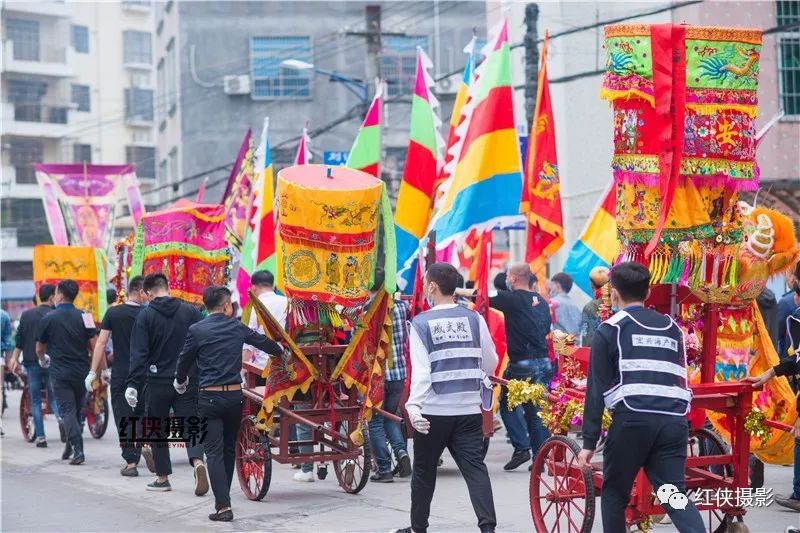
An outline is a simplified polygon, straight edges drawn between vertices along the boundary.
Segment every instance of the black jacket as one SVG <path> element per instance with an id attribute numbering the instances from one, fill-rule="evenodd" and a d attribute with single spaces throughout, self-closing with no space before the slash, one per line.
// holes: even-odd
<path id="1" fill-rule="evenodd" d="M 190 326 L 202 319 L 198 309 L 173 297 L 159 297 L 152 300 L 149 305 L 138 314 L 131 337 L 130 354 L 130 372 L 125 386 L 139 389 L 145 381 L 156 383 L 172 383 L 175 375 L 177 360 Z M 197 368 L 191 370 L 190 375 L 197 376 Z"/>
<path id="2" fill-rule="evenodd" d="M 180 383 L 184 382 L 192 367 L 197 367 L 199 374 L 199 386 L 226 385 L 240 383 L 241 377 L 243 344 L 247 343 L 271 355 L 281 355 L 282 346 L 248 327 L 239 321 L 219 313 L 214 313 L 197 323 L 189 327 L 184 346 L 178 358 L 177 370 L 175 376 Z"/>

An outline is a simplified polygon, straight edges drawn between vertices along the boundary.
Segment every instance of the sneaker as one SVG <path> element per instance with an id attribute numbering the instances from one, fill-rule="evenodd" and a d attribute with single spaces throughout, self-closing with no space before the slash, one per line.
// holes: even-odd
<path id="1" fill-rule="evenodd" d="M 141 455 L 144 459 L 148 470 L 152 473 L 156 473 L 156 469 L 155 464 L 153 457 L 152 450 L 149 446 L 143 446 L 141 450 Z"/>
<path id="2" fill-rule="evenodd" d="M 138 470 L 136 466 L 131 467 L 127 465 L 125 465 L 125 466 L 121 468 L 120 473 L 122 476 L 129 477 L 137 477 L 138 475 Z"/>
<path id="3" fill-rule="evenodd" d="M 194 468 L 195 490 L 195 496 L 202 496 L 206 494 L 209 489 L 209 485 L 206 465 L 203 463 L 197 463 Z"/>
<path id="4" fill-rule="evenodd" d="M 72 445 L 68 442 L 67 442 L 61 457 L 62 460 L 69 460 L 72 455 L 73 450 Z"/>
<path id="5" fill-rule="evenodd" d="M 69 463 L 71 465 L 80 465 L 84 463 L 85 461 L 85 457 L 83 453 L 76 453 L 75 455 Z"/>
<path id="6" fill-rule="evenodd" d="M 774 498 L 774 502 L 777 504 L 795 511 L 800 512 L 800 499 L 795 498 L 793 495 L 787 497 L 778 495 Z"/>
<path id="7" fill-rule="evenodd" d="M 313 471 L 311 472 L 301 472 L 294 473 L 293 478 L 294 480 L 300 482 L 314 482 L 315 480 Z"/>
<path id="8" fill-rule="evenodd" d="M 38 437 L 36 440 L 36 444 L 35 444 L 37 448 L 47 448 L 47 442 L 45 438 L 43 437 Z"/>
<path id="9" fill-rule="evenodd" d="M 289 466 L 291 466 L 291 469 L 298 470 L 301 468 L 301 464 L 297 463 L 293 463 Z"/>
<path id="10" fill-rule="evenodd" d="M 405 527 L 407 528 L 389 530 L 389 533 L 413 533 L 413 531 L 411 527 Z"/>
<path id="11" fill-rule="evenodd" d="M 157 491 L 164 492 L 171 491 L 171 485 L 168 479 L 163 482 L 159 482 L 157 479 L 147 485 L 145 490 L 152 491 Z"/>
<path id="12" fill-rule="evenodd" d="M 785 533 L 800 533 L 800 528 L 799 528 L 792 526 L 787 526 L 784 532 Z"/>
<path id="13" fill-rule="evenodd" d="M 389 483 L 393 482 L 393 474 L 390 472 L 381 473 L 379 472 L 374 474 L 370 477 L 370 481 L 381 483 Z"/>
<path id="14" fill-rule="evenodd" d="M 519 451 L 515 451 L 510 461 L 504 466 L 504 470 L 508 471 L 513 470 L 517 468 L 523 464 L 531 460 L 531 455 L 530 450 L 523 450 Z"/>
<path id="15" fill-rule="evenodd" d="M 411 476 L 412 472 L 412 468 L 410 459 L 408 455 L 404 455 L 400 457 L 398 462 L 396 475 L 401 478 L 405 478 Z"/>
<path id="16" fill-rule="evenodd" d="M 214 521 L 229 522 L 233 520 L 233 515 L 232 510 L 228 509 L 229 510 L 215 512 L 209 515 L 209 520 Z"/>

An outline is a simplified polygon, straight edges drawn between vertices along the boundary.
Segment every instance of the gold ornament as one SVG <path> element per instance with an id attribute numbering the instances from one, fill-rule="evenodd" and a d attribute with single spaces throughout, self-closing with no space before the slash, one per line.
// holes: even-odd
<path id="1" fill-rule="evenodd" d="M 771 428 L 765 424 L 766 414 L 754 407 L 746 416 L 744 426 L 745 430 L 749 435 L 760 439 L 763 447 L 768 442 L 771 436 Z"/>

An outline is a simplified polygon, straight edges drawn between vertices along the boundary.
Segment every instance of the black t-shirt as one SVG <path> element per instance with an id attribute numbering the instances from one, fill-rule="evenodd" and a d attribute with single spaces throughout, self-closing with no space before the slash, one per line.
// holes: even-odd
<path id="1" fill-rule="evenodd" d="M 96 329 L 90 315 L 86 315 L 91 323 L 91 327 L 87 326 L 90 322 L 85 322 L 83 313 L 71 304 L 61 304 L 41 319 L 37 336 L 37 340 L 47 345 L 46 352 L 51 360 L 51 376 L 55 379 L 69 381 L 83 381 L 89 370 L 89 354 L 87 342 L 96 335 Z"/>
<path id="2" fill-rule="evenodd" d="M 126 304 L 112 306 L 106 312 L 101 324 L 101 329 L 110 331 L 113 339 L 114 355 L 113 363 L 112 380 L 126 380 L 129 371 L 130 359 L 130 343 L 131 335 L 136 318 L 142 309 L 141 305 Z"/>
<path id="3" fill-rule="evenodd" d="M 507 348 L 510 361 L 514 362 L 527 359 L 548 357 L 548 350 L 546 338 L 551 326 L 551 318 L 548 304 L 544 298 L 536 292 L 520 290 L 501 291 L 495 296 L 490 298 L 491 307 L 504 313 L 505 329 L 507 340 Z"/>
<path id="4" fill-rule="evenodd" d="M 38 358 L 35 351 L 36 339 L 39 326 L 41 319 L 54 309 L 46 305 L 40 305 L 22 313 L 17 331 L 16 340 L 16 347 L 22 351 L 24 365 L 38 365 Z"/>

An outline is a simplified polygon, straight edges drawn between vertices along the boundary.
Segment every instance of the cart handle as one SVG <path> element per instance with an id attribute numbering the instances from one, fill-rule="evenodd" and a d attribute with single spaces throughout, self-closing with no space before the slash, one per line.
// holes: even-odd
<path id="1" fill-rule="evenodd" d="M 764 424 L 770 427 L 781 430 L 781 431 L 790 432 L 792 431 L 792 426 L 779 422 L 768 419 L 764 420 Z"/>

